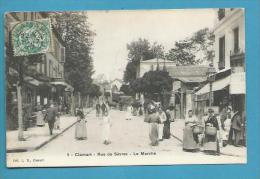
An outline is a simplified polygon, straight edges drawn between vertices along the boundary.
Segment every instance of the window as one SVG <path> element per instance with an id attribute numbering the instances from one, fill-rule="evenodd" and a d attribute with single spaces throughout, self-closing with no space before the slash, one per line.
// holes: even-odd
<path id="1" fill-rule="evenodd" d="M 239 50 L 239 28 L 238 27 L 234 29 L 233 28 L 234 42 L 234 53 L 237 53 Z"/>
<path id="2" fill-rule="evenodd" d="M 152 71 L 154 70 L 154 66 L 152 64 L 150 67 L 151 72 Z"/>
<path id="3" fill-rule="evenodd" d="M 34 18 L 34 14 L 35 13 L 31 12 L 31 19 L 33 22 Z"/>
<path id="4" fill-rule="evenodd" d="M 225 9 L 219 9 L 218 12 L 218 19 L 220 20 L 224 18 L 225 16 Z"/>
<path id="5" fill-rule="evenodd" d="M 49 77 L 52 77 L 53 75 L 53 68 L 52 61 L 49 61 Z"/>
<path id="6" fill-rule="evenodd" d="M 44 57 L 44 73 L 47 77 L 47 59 L 45 54 Z"/>
<path id="7" fill-rule="evenodd" d="M 28 20 L 27 19 L 27 13 L 25 11 L 24 16 L 24 21 Z"/>
<path id="8" fill-rule="evenodd" d="M 223 69 L 225 66 L 225 36 L 224 36 L 220 38 L 219 39 L 219 69 Z"/>

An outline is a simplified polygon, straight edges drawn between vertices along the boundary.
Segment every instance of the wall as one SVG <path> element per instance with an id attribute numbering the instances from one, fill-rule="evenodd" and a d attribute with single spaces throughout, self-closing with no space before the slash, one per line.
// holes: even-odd
<path id="1" fill-rule="evenodd" d="M 214 29 L 215 39 L 214 47 L 215 51 L 214 66 L 218 72 L 219 70 L 218 66 L 219 58 L 219 38 L 224 36 L 225 34 L 225 69 L 229 69 L 230 67 L 230 51 L 233 51 L 234 47 L 234 41 L 233 30 L 237 27 L 239 27 L 239 48 L 243 51 L 245 52 L 245 27 L 244 14 L 244 10 L 242 9 L 235 9 L 231 11 L 230 9 L 226 9 L 226 14 L 224 18 L 217 22 Z"/>

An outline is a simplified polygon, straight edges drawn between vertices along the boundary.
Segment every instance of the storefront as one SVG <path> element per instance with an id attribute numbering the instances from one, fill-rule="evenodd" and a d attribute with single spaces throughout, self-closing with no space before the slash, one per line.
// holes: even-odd
<path id="1" fill-rule="evenodd" d="M 212 96 L 213 106 L 217 106 L 219 111 L 220 111 L 223 106 L 231 105 L 234 112 L 235 111 L 241 111 L 241 112 L 245 111 L 245 95 L 246 91 L 245 78 L 245 73 L 233 73 L 223 78 L 217 80 L 212 83 L 212 91 L 213 95 Z M 208 83 L 198 91 L 196 92 L 196 96 L 194 99 L 196 103 L 196 110 L 200 114 L 205 112 L 207 107 L 209 106 L 210 88 L 210 84 Z"/>

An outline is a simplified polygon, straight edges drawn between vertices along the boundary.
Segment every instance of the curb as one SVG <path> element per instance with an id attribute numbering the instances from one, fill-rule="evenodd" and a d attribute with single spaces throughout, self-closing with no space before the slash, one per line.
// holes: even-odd
<path id="1" fill-rule="evenodd" d="M 39 145 L 35 147 L 22 148 L 14 149 L 6 150 L 6 153 L 16 153 L 25 152 L 34 151 L 39 149 L 44 146 L 50 142 L 55 139 L 69 129 L 77 123 L 77 121 L 74 122 L 70 125 L 64 129 L 59 133 L 55 135 L 54 135 L 50 138 Z M 88 113 L 92 112 L 93 109 L 91 108 L 92 109 L 85 114 L 90 114 Z"/>
<path id="2" fill-rule="evenodd" d="M 220 154 L 226 156 L 239 157 L 244 157 L 241 155 L 232 154 L 228 153 L 224 153 L 220 152 Z M 181 143 L 183 143 L 183 140 L 176 136 L 171 133 L 172 138 L 173 137 Z M 201 152 L 203 152 L 202 150 Z"/>

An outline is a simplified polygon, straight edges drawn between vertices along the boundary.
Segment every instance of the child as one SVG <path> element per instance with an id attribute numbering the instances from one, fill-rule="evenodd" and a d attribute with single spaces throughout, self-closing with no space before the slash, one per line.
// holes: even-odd
<path id="1" fill-rule="evenodd" d="M 77 110 L 76 117 L 77 115 L 77 121 L 75 131 L 75 138 L 78 140 L 83 140 L 87 139 L 87 131 L 86 124 L 87 120 L 86 122 L 85 117 L 82 111 L 81 110 Z"/>

